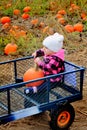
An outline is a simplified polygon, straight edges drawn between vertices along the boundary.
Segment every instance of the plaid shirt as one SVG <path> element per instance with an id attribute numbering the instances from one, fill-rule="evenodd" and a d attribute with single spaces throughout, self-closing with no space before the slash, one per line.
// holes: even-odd
<path id="1" fill-rule="evenodd" d="M 36 57 L 40 56 L 44 56 L 43 60 L 38 63 L 38 65 L 44 72 L 45 76 L 49 75 L 56 74 L 63 72 L 64 72 L 64 61 L 57 56 L 55 54 L 51 55 L 48 56 L 44 55 L 44 51 L 40 50 L 37 50 L 36 55 Z M 51 80 L 52 82 L 59 81 L 61 79 L 61 75 L 60 77 L 52 78 Z"/>

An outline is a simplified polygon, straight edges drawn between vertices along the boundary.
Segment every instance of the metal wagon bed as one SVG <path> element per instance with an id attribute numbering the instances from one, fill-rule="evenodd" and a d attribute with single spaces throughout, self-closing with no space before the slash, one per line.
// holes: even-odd
<path id="1" fill-rule="evenodd" d="M 44 111 L 58 108 L 61 104 L 71 103 L 72 102 L 82 99 L 83 82 L 84 74 L 84 68 L 71 63 L 67 61 L 65 61 L 65 72 L 59 74 L 48 76 L 25 82 L 24 83 L 22 78 L 25 71 L 31 67 L 33 62 L 33 58 L 32 56 L 28 56 L 28 57 L 19 58 L 14 60 L 4 61 L 6 62 L 0 62 L 0 124 L 9 122 L 10 121 L 19 119 L 36 114 L 37 114 Z M 27 83 L 39 81 L 40 80 L 44 80 L 44 83 L 41 85 L 37 87 L 34 86 L 34 87 L 27 88 L 26 85 Z M 50 78 L 54 78 L 59 76 L 62 75 L 62 77 L 63 77 L 61 81 L 57 83 L 51 84 L 50 82 Z"/>

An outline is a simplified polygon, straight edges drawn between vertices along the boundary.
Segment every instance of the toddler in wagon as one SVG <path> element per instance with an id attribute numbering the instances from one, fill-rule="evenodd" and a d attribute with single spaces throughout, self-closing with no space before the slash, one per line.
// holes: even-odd
<path id="1" fill-rule="evenodd" d="M 64 39 L 63 35 L 62 35 L 58 33 L 54 33 L 53 35 L 50 35 L 43 40 L 43 48 L 36 51 L 32 54 L 34 56 L 35 60 L 34 60 L 37 65 L 43 70 L 45 76 L 56 74 L 63 72 L 64 72 L 64 50 L 62 49 L 63 45 L 63 41 Z M 59 82 L 61 80 L 61 76 L 59 77 L 51 78 L 50 81 L 53 82 Z M 40 56 L 43 56 L 43 60 L 40 59 Z"/>
<path id="2" fill-rule="evenodd" d="M 32 55 L 34 56 L 34 61 L 43 71 L 45 76 L 47 76 L 52 75 L 56 75 L 56 74 L 64 72 L 65 67 L 64 66 L 64 49 L 62 49 L 63 45 L 63 41 L 64 39 L 63 35 L 62 35 L 58 33 L 54 33 L 53 35 L 50 35 L 43 40 L 43 48 L 35 51 Z M 25 89 L 25 93 L 26 95 L 34 100 L 40 102 L 38 103 L 43 103 L 48 102 L 48 100 L 47 83 L 48 83 L 50 87 L 48 88 L 51 89 L 57 86 L 60 82 L 62 78 L 62 75 L 58 76 L 51 77 L 50 79 L 49 82 L 47 78 L 46 82 L 42 83 L 41 85 L 37 87 L 33 86 Z M 24 105 L 25 107 L 26 108 L 30 106 L 30 108 L 33 104 L 25 99 Z M 43 58 L 41 58 L 39 57 L 43 56 Z M 31 91 L 32 93 L 29 92 Z"/>

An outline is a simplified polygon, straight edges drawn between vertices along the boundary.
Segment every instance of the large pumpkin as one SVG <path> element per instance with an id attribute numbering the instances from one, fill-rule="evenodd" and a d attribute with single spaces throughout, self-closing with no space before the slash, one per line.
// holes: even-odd
<path id="1" fill-rule="evenodd" d="M 44 74 L 42 70 L 41 69 L 37 69 L 32 67 L 33 68 L 28 69 L 24 74 L 23 79 L 24 82 L 32 80 L 39 78 L 45 77 L 44 76 Z M 42 80 L 38 80 L 40 81 L 33 82 L 26 84 L 27 87 L 31 87 L 34 86 L 38 87 L 40 85 L 45 81 Z"/>
<path id="2" fill-rule="evenodd" d="M 5 46 L 4 51 L 4 52 L 7 56 L 8 54 L 15 53 L 17 51 L 17 47 L 19 47 L 15 44 L 13 43 L 9 43 Z"/>

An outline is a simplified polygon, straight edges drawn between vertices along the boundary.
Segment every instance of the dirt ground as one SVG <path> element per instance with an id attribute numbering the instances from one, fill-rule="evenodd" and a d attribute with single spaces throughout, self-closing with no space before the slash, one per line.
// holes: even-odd
<path id="1" fill-rule="evenodd" d="M 2 125 L 0 126 L 0 130 L 27 130 L 27 129 L 30 130 L 45 130 L 43 129 L 48 130 L 52 129 L 49 126 L 47 115 L 47 111 L 46 113 L 38 115 L 39 116 L 33 116 L 22 119 L 8 123 L 4 125 Z M 79 101 L 75 102 L 72 104 L 75 110 L 75 119 L 73 123 L 70 128 L 70 130 L 86 130 L 87 128 L 87 70 L 85 71 L 84 84 L 83 95 L 83 99 Z M 79 65 L 83 66 L 87 68 L 87 48 L 86 48 L 81 51 L 81 50 L 78 52 L 74 52 L 70 54 L 66 54 L 66 58 L 67 60 L 75 63 Z"/>

